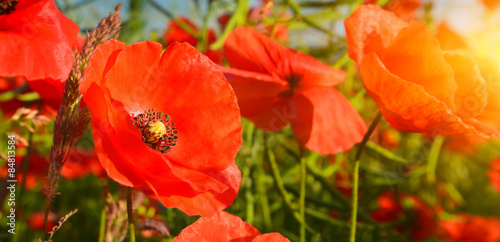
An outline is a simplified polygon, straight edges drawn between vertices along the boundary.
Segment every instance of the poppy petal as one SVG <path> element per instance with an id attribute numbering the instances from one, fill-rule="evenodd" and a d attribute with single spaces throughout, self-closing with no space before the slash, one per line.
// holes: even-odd
<path id="1" fill-rule="evenodd" d="M 349 55 L 356 63 L 360 64 L 363 57 L 367 53 L 380 51 L 389 46 L 403 28 L 407 27 L 409 24 L 399 18 L 393 13 L 385 10 L 376 5 L 371 4 L 367 4 L 361 6 L 349 17 L 344 21 L 346 32 L 346 38 L 348 46 L 348 51 Z"/>
<path id="2" fill-rule="evenodd" d="M 278 101 L 279 93 L 286 88 L 286 83 L 263 74 L 225 67 L 221 67 L 221 68 L 232 87 L 238 99 L 238 104 L 240 108 L 241 114 L 244 117 L 249 117 L 257 115 L 272 107 L 274 103 Z"/>
<path id="3" fill-rule="evenodd" d="M 290 120 L 294 133 L 304 146 L 313 151 L 325 154 L 333 154 L 348 150 L 357 143 L 361 141 L 367 130 L 366 125 L 358 113 L 341 93 L 334 88 L 322 87 L 311 87 L 296 93 L 290 105 L 294 108 L 297 118 Z"/>
<path id="4" fill-rule="evenodd" d="M 253 242 L 289 242 L 291 241 L 278 233 L 268 233 L 260 235 L 259 235 L 255 237 L 252 241 Z"/>
<path id="5" fill-rule="evenodd" d="M 209 216 L 227 207 L 232 204 L 238 193 L 239 185 L 241 182 L 241 174 L 237 166 L 233 164 L 215 177 L 218 180 L 222 183 L 227 185 L 229 187 L 224 191 L 219 193 L 219 192 L 208 191 L 191 198 L 187 198 L 183 196 L 158 196 L 158 198 L 165 206 L 170 207 L 174 206 L 180 209 L 185 213 L 189 215 L 195 215 L 199 214 L 202 216 Z M 152 191 L 146 193 L 152 197 Z"/>
<path id="6" fill-rule="evenodd" d="M 240 218 L 223 211 L 222 211 L 215 215 L 210 217 L 203 217 L 197 220 L 196 222 L 182 230 L 178 237 L 174 238 L 173 242 L 177 242 L 215 241 L 221 242 L 240 241 L 250 241 L 257 236 L 261 234 L 258 230 L 251 225 L 245 222 Z"/>
<path id="7" fill-rule="evenodd" d="M 0 59 L 9 61 L 3 62 L 0 66 L 0 76 L 24 76 L 29 80 L 38 80 L 48 78 L 55 80 L 65 80 L 68 76 L 73 63 L 74 57 L 73 47 L 75 44 L 79 28 L 76 24 L 64 16 L 56 7 L 54 1 L 44 0 L 40 1 L 36 0 L 28 0 L 24 1 L 19 1 L 16 10 L 7 15 L 0 15 L 0 25 L 2 25 L 2 30 L 0 33 L 0 39 L 4 40 L 0 46 Z"/>
<path id="8" fill-rule="evenodd" d="M 406 81 L 394 75 L 388 71 L 378 57 L 374 53 L 366 55 L 361 64 L 361 72 L 364 82 L 365 87 L 370 95 L 377 103 L 387 122 L 400 131 L 409 132 L 416 132 L 434 135 L 446 135 L 470 132 L 475 132 L 474 128 L 466 124 L 458 117 L 452 113 L 443 102 L 428 94 L 422 86 Z"/>
<path id="9" fill-rule="evenodd" d="M 444 58 L 443 54 L 438 41 L 427 28 L 425 24 L 416 21 L 412 21 L 409 27 L 402 29 L 400 33 L 397 37 L 386 50 L 384 55 L 378 55 L 386 68 L 393 74 L 407 81 L 423 86 L 426 92 L 447 104 L 452 111 L 455 111 L 454 95 L 457 89 L 457 84 L 455 81 L 453 70 Z"/>

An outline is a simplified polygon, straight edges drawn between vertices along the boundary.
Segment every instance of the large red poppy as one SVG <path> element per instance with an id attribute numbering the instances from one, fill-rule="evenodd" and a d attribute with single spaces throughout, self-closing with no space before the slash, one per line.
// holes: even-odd
<path id="1" fill-rule="evenodd" d="M 360 70 L 366 90 L 377 103 L 387 122 L 400 131 L 421 133 L 435 135 L 445 135 L 474 132 L 487 137 L 498 133 L 495 129 L 478 119 L 488 103 L 487 87 L 476 64 L 472 59 L 460 52 L 443 52 L 438 41 L 423 23 L 415 21 L 408 23 L 396 17 L 393 13 L 386 11 L 375 5 L 363 5 L 345 20 L 349 56 L 360 65 Z"/>
<path id="2" fill-rule="evenodd" d="M 40 93 L 43 100 L 56 110 L 62 101 L 62 93 L 64 89 L 64 82 L 67 78 L 74 60 L 74 47 L 76 47 L 79 28 L 76 24 L 64 16 L 56 7 L 53 0 L 24 0 L 17 3 L 9 14 L 0 14 L 0 54 L 0 59 L 4 61 L 0 67 L 0 76 L 5 77 L 23 76 L 28 80 L 32 89 Z"/>
<path id="3" fill-rule="evenodd" d="M 468 214 L 459 214 L 454 220 L 440 220 L 439 223 L 438 239 L 447 241 L 470 242 L 475 241 L 488 242 L 497 242 L 500 238 L 500 220 L 497 218 L 489 218 L 480 216 L 476 216 Z"/>
<path id="4" fill-rule="evenodd" d="M 289 242 L 289 240 L 278 233 L 272 233 L 262 234 L 254 227 L 252 225 L 245 222 L 240 218 L 223 211 L 222 211 L 215 215 L 210 217 L 203 217 L 199 219 L 194 223 L 181 231 L 180 235 L 174 238 L 173 242 L 191 242 L 206 241 L 229 242 L 245 241 L 252 242 Z"/>
<path id="5" fill-rule="evenodd" d="M 170 22 L 167 30 L 164 37 L 166 45 L 176 42 L 186 42 L 193 46 L 197 47 L 198 39 L 190 33 L 181 27 L 176 21 L 180 21 L 188 25 L 195 31 L 198 33 L 200 32 L 199 28 L 187 18 L 182 16 L 173 21 Z M 223 56 L 222 51 L 218 50 L 210 50 L 209 45 L 216 41 L 216 37 L 215 33 L 212 29 L 208 29 L 208 38 L 205 55 L 215 63 L 222 64 Z"/>
<path id="6" fill-rule="evenodd" d="M 313 151 L 325 154 L 331 154 L 348 150 L 356 143 L 360 142 L 366 131 L 366 125 L 353 107 L 341 93 L 332 87 L 345 80 L 346 73 L 328 66 L 310 56 L 288 49 L 255 30 L 247 27 L 238 27 L 228 36 L 224 45 L 224 51 L 231 68 L 222 68 L 233 88 L 238 98 L 242 116 L 252 121 L 257 126 L 266 131 L 279 131 L 290 122 L 294 133 L 305 147 Z"/>
<path id="7" fill-rule="evenodd" d="M 241 180 L 240 172 L 235 163 L 235 157 L 242 143 L 240 118 L 235 94 L 217 66 L 193 47 L 186 43 L 172 43 L 162 55 L 162 46 L 157 43 L 146 41 L 127 46 L 122 42 L 110 40 L 96 49 L 89 63 L 80 90 L 92 116 L 91 121 L 96 152 L 109 177 L 123 185 L 137 188 L 162 202 L 165 206 L 179 208 L 189 215 L 199 214 L 205 216 L 211 215 L 230 205 L 236 196 Z"/>

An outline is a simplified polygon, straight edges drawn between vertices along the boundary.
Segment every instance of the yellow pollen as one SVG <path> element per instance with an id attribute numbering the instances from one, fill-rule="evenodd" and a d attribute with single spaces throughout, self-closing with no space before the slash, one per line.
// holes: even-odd
<path id="1" fill-rule="evenodd" d="M 165 135 L 167 130 L 166 129 L 165 125 L 160 121 L 155 121 L 148 124 L 143 131 L 143 138 L 145 142 L 150 143 L 154 143 L 158 141 Z"/>

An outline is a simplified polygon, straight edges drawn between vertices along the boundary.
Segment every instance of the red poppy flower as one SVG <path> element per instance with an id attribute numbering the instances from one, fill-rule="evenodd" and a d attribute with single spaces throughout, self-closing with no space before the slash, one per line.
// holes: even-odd
<path id="1" fill-rule="evenodd" d="M 377 222 L 391 222 L 403 219 L 405 219 L 412 222 L 406 229 L 410 229 L 409 230 L 409 236 L 415 240 L 425 240 L 435 233 L 435 226 L 434 211 L 426 204 L 417 197 L 404 194 L 395 194 L 391 190 L 380 195 L 377 200 L 379 208 L 371 213 L 371 215 Z M 403 232 L 405 229 L 404 227 L 397 227 L 398 232 Z"/>
<path id="2" fill-rule="evenodd" d="M 437 27 L 436 34 L 435 34 L 437 39 L 439 40 L 441 49 L 444 50 L 448 50 L 469 49 L 468 45 L 464 39 L 450 27 L 448 23 L 444 22 Z"/>
<path id="3" fill-rule="evenodd" d="M 4 1 L 4 5 L 9 3 L 18 2 L 9 13 L 0 14 L 0 39 L 5 40 L 0 43 L 0 59 L 5 60 L 0 67 L 0 76 L 7 77 L 23 76 L 28 80 L 32 89 L 38 92 L 43 100 L 56 110 L 62 101 L 62 93 L 64 89 L 64 82 L 67 78 L 74 60 L 74 48 L 77 44 L 77 36 L 79 29 L 77 25 L 63 15 L 56 7 L 54 1 L 48 0 L 26 0 L 24 1 Z"/>
<path id="4" fill-rule="evenodd" d="M 475 241 L 488 242 L 497 242 L 500 238 L 500 219 L 491 217 L 491 218 L 467 214 L 459 214 L 454 220 L 440 220 L 439 225 L 438 238 L 441 240 L 467 242 Z"/>
<path id="5" fill-rule="evenodd" d="M 384 10 L 375 5 L 363 5 L 345 20 L 349 56 L 359 64 L 361 73 L 366 90 L 377 103 L 387 122 L 400 131 L 421 133 L 433 135 L 447 135 L 473 132 L 487 137 L 498 134 L 491 126 L 477 119 L 488 103 L 488 96 L 485 82 L 473 60 L 460 52 L 443 52 L 440 47 L 439 41 L 434 37 L 424 24 L 416 21 L 408 23 L 398 18 L 394 14 Z"/>
<path id="6" fill-rule="evenodd" d="M 174 21 L 171 21 L 168 26 L 167 30 L 164 37 L 166 45 L 176 42 L 186 42 L 191 45 L 196 47 L 198 41 L 197 38 L 185 30 Z M 205 55 L 215 63 L 222 64 L 223 56 L 222 51 L 218 50 L 214 51 L 209 49 L 209 45 L 216 41 L 216 37 L 214 32 L 211 28 L 208 32 L 208 42 L 206 47 L 206 51 Z M 182 22 L 188 25 L 195 31 L 199 33 L 200 31 L 198 27 L 193 23 L 184 17 L 180 17 L 176 20 Z"/>
<path id="7" fill-rule="evenodd" d="M 203 217 L 199 219 L 194 223 L 181 231 L 180 235 L 174 238 L 173 242 L 183 242 L 208 241 L 227 242 L 243 241 L 254 242 L 289 242 L 289 240 L 278 233 L 272 233 L 262 234 L 255 228 L 252 225 L 245 222 L 240 218 L 223 211 L 222 211 L 215 215 L 210 217 Z"/>
<path id="8" fill-rule="evenodd" d="M 44 213 L 42 212 L 35 212 L 29 217 L 27 222 L 29 227 L 32 229 L 40 231 L 44 231 L 43 229 L 44 221 Z M 58 217 L 55 213 L 51 212 L 50 212 L 48 217 L 47 218 L 47 222 L 45 231 L 50 231 L 51 231 L 57 222 L 58 221 Z"/>
<path id="9" fill-rule="evenodd" d="M 487 174 L 489 174 L 488 175 L 490 182 L 495 189 L 496 191 L 500 193 L 500 158 L 498 158 L 491 162 L 490 169 Z"/>
<path id="10" fill-rule="evenodd" d="M 222 68 L 237 95 L 242 116 L 254 122 L 256 126 L 266 131 L 279 131 L 290 122 L 294 133 L 305 147 L 313 151 L 325 154 L 332 154 L 350 149 L 355 143 L 360 142 L 366 131 L 366 125 L 356 111 L 344 96 L 332 87 L 345 80 L 346 75 L 343 71 L 331 68 L 310 56 L 288 49 L 255 30 L 247 27 L 238 27 L 228 36 L 224 45 L 224 51 L 231 68 Z"/>
<path id="11" fill-rule="evenodd" d="M 191 215 L 200 214 L 204 216 L 211 215 L 229 206 L 236 196 L 241 180 L 240 172 L 235 163 L 235 157 L 242 143 L 240 117 L 235 95 L 218 66 L 187 43 L 172 43 L 162 55 L 162 46 L 158 43 L 146 41 L 127 46 L 122 42 L 111 40 L 97 48 L 89 63 L 80 90 L 92 116 L 91 122 L 96 153 L 109 177 L 123 185 L 138 188 L 150 196 L 159 200 L 167 207 L 176 207 Z"/>

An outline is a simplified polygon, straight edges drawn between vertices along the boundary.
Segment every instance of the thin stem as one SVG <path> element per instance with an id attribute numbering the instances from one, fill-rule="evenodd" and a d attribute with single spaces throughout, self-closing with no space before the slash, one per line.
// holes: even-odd
<path id="1" fill-rule="evenodd" d="M 131 186 L 126 188 L 127 192 L 127 210 L 129 227 L 130 235 L 130 240 L 131 242 L 135 242 L 135 227 L 133 214 L 132 201 L 132 190 Z"/>
<path id="2" fill-rule="evenodd" d="M 304 151 L 301 152 L 300 165 L 300 173 L 301 173 L 300 178 L 301 180 L 300 185 L 300 189 L 299 210 L 300 216 L 303 222 L 304 220 L 305 222 L 305 207 L 306 187 L 306 174 L 307 176 L 306 167 L 306 162 L 304 156 Z M 306 238 L 305 223 L 301 223 L 300 228 L 300 240 L 301 242 L 305 242 Z"/>
<path id="3" fill-rule="evenodd" d="M 300 224 L 304 224 L 305 228 L 310 232 L 314 234 L 316 233 L 312 228 L 308 226 L 297 211 L 295 210 L 293 205 L 284 186 L 283 182 L 280 175 L 278 166 L 276 162 L 275 157 L 271 150 L 269 148 L 267 142 L 267 136 L 264 132 L 264 139 L 265 151 L 267 155 L 268 160 L 271 166 L 272 173 L 276 184 L 280 193 L 282 196 L 285 203 L 288 208 L 292 213 L 295 218 Z"/>
<path id="4" fill-rule="evenodd" d="M 441 148 L 444 140 L 444 136 L 436 136 L 431 147 L 431 148 L 428 159 L 427 168 L 427 179 L 430 184 L 434 184 L 436 181 L 436 169 L 440 153 Z"/>
<path id="5" fill-rule="evenodd" d="M 365 146 L 380 120 L 382 115 L 380 111 L 376 116 L 362 140 L 358 147 L 355 157 L 354 169 L 353 174 L 353 181 L 352 204 L 351 221 L 350 238 L 349 242 L 355 242 L 356 229 L 357 219 L 358 195 L 359 170 L 360 160 L 362 154 Z"/>
<path id="6" fill-rule="evenodd" d="M 101 214 L 100 222 L 99 237 L 98 241 L 100 242 L 104 242 L 105 235 L 106 229 L 106 218 L 107 220 L 106 212 L 105 208 L 103 208 Z"/>

